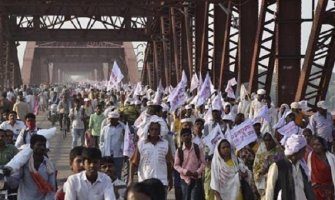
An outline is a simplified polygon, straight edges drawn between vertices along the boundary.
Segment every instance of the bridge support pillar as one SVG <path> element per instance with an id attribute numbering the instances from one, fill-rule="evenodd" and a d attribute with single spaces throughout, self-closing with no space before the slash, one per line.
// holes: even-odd
<path id="1" fill-rule="evenodd" d="M 49 83 L 54 83 L 52 82 L 56 80 L 53 79 L 54 63 L 48 63 L 48 67 L 49 77 Z"/>
<path id="2" fill-rule="evenodd" d="M 108 73 L 109 64 L 107 63 L 102 63 L 103 78 L 104 82 L 105 80 L 109 80 Z"/>
<path id="3" fill-rule="evenodd" d="M 95 68 L 93 71 L 94 77 L 94 81 L 98 81 L 98 70 Z"/>
<path id="4" fill-rule="evenodd" d="M 61 70 L 59 67 L 57 70 L 57 82 L 61 82 Z"/>

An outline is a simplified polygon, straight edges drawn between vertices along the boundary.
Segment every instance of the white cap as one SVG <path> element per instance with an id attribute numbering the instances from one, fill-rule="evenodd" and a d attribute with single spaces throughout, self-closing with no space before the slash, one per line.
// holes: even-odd
<path id="1" fill-rule="evenodd" d="M 317 103 L 317 107 L 320 108 L 327 110 L 328 108 L 328 107 L 325 102 L 326 101 L 320 101 Z"/>
<path id="2" fill-rule="evenodd" d="M 228 102 L 225 102 L 224 105 L 224 109 L 226 106 L 230 106 L 232 105 Z"/>
<path id="3" fill-rule="evenodd" d="M 117 111 L 113 111 L 114 112 L 110 112 L 108 115 L 108 119 L 115 118 L 119 118 L 120 116 L 120 115 Z"/>
<path id="4" fill-rule="evenodd" d="M 88 98 L 84 98 L 85 103 L 86 102 L 90 101 L 90 99 Z"/>
<path id="5" fill-rule="evenodd" d="M 265 95 L 266 93 L 267 92 L 263 89 L 258 89 L 257 92 L 258 95 Z"/>
<path id="6" fill-rule="evenodd" d="M 300 106 L 298 102 L 292 102 L 290 105 L 291 109 L 298 109 Z"/>
<path id="7" fill-rule="evenodd" d="M 225 120 L 234 121 L 233 116 L 229 114 L 225 115 L 222 117 L 222 120 Z"/>
<path id="8" fill-rule="evenodd" d="M 192 109 L 192 106 L 191 105 L 187 105 L 186 104 L 185 109 Z"/>
<path id="9" fill-rule="evenodd" d="M 167 104 L 163 103 L 161 104 L 162 108 L 162 112 L 168 112 L 169 110 L 169 106 Z"/>
<path id="10" fill-rule="evenodd" d="M 148 95 L 149 94 L 156 92 L 150 88 L 147 90 Z"/>
<path id="11" fill-rule="evenodd" d="M 135 106 L 136 105 L 140 105 L 142 102 L 141 101 L 137 99 L 137 100 L 134 101 Z"/>
<path id="12" fill-rule="evenodd" d="M 180 122 L 183 123 L 193 123 L 192 119 L 190 118 L 183 118 L 183 120 L 182 118 Z"/>

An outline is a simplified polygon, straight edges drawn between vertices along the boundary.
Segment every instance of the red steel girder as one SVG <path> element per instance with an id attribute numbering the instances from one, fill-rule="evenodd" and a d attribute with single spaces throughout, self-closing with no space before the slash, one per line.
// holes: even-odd
<path id="1" fill-rule="evenodd" d="M 223 37 L 225 29 L 225 25 L 224 27 L 221 23 L 227 20 L 227 15 L 219 5 L 214 5 L 214 51 L 213 58 L 212 73 L 213 85 L 218 86 L 220 82 L 220 72 L 221 62 L 223 50 Z"/>
<path id="2" fill-rule="evenodd" d="M 171 1 L 167 0 L 163 1 L 132 0 L 101 0 L 97 1 L 71 0 L 72 1 L 64 0 L 42 1 L 38 0 L 0 0 L 0 12 L 4 14 L 20 15 L 24 14 L 33 15 L 65 15 L 72 16 L 70 15 L 81 16 L 94 16 L 108 15 L 112 13 L 121 16 L 152 16 L 159 15 L 159 12 L 162 7 L 176 6 L 180 6 L 184 1 Z"/>
<path id="3" fill-rule="evenodd" d="M 166 73 L 164 63 L 163 49 L 163 45 L 161 41 L 153 41 L 153 45 L 154 67 L 155 71 L 154 76 L 155 81 L 153 85 L 153 86 L 155 90 L 159 83 L 160 80 L 165 86 L 165 79 L 167 74 Z"/>
<path id="4" fill-rule="evenodd" d="M 280 105 L 284 103 L 288 104 L 294 101 L 300 73 L 301 47 L 301 22 L 302 24 L 301 15 L 301 0 L 297 0 L 293 1 L 289 0 L 277 0 L 276 37 L 276 59 L 277 89 L 277 95 L 275 95 L 278 99 L 276 104 Z"/>
<path id="5" fill-rule="evenodd" d="M 238 85 L 249 81 L 250 71 L 251 71 L 252 53 L 253 47 L 255 43 L 255 39 L 257 30 L 257 26 L 256 25 L 258 21 L 258 1 L 244 1 L 239 7 L 239 34 L 238 57 L 238 77 L 237 79 Z"/>
<path id="6" fill-rule="evenodd" d="M 254 48 L 253 49 L 253 54 L 251 66 L 251 71 L 249 81 L 249 94 L 256 90 L 260 88 L 264 88 L 270 94 L 273 73 L 275 60 L 275 33 L 276 35 L 275 14 L 277 9 L 277 5 L 275 4 L 276 0 L 262 0 L 258 22 Z"/>
<path id="7" fill-rule="evenodd" d="M 237 77 L 238 63 L 238 56 L 239 30 L 238 26 L 239 26 L 237 19 L 239 15 L 239 11 L 237 7 L 230 1 L 227 4 L 227 10 L 231 12 L 227 13 L 227 18 L 225 22 L 225 31 L 224 38 L 222 55 L 221 59 L 220 80 L 220 82 L 218 86 L 221 91 L 225 88 L 225 84 L 229 81 L 228 80 L 234 77 Z"/>
<path id="8" fill-rule="evenodd" d="M 181 78 L 181 68 L 182 70 L 181 63 L 181 41 L 182 23 L 183 17 L 182 17 L 180 12 L 174 8 L 171 8 L 171 28 L 172 40 L 173 52 L 172 50 L 173 57 L 172 62 L 173 60 L 173 66 L 171 66 L 171 72 L 176 75 L 174 77 L 172 74 L 171 81 L 171 85 L 177 85 L 177 83 Z"/>
<path id="9" fill-rule="evenodd" d="M 185 72 L 187 78 L 190 82 L 192 75 L 193 71 L 192 46 L 192 35 L 191 31 L 192 31 L 191 27 L 193 14 L 193 9 L 194 9 L 191 4 L 188 4 L 188 5 L 184 7 L 183 17 L 184 17 L 182 32 L 182 56 L 183 61 L 182 63 L 182 67 Z"/>
<path id="10" fill-rule="evenodd" d="M 146 82 L 151 88 L 154 88 L 155 80 L 155 70 L 153 64 L 154 60 L 153 53 L 153 44 L 152 42 L 148 42 L 146 47 L 144 59 L 144 64 L 143 68 L 145 69 L 143 73 L 142 74 L 142 78 L 146 79 L 147 77 Z"/>
<path id="11" fill-rule="evenodd" d="M 6 16 L 0 16 L 0 71 L 1 69 L 0 78 L 0 86 L 5 87 L 12 87 L 17 86 L 22 84 L 21 74 L 18 59 L 15 41 L 7 39 L 6 34 L 8 34 L 8 17 Z"/>
<path id="12" fill-rule="evenodd" d="M 208 59 L 208 10 L 209 5 L 208 1 L 203 3 L 199 3 L 196 5 L 195 12 L 195 34 L 196 40 L 195 38 L 196 48 L 196 72 L 198 72 L 204 78 L 206 74 L 208 69 L 207 57 Z"/>
<path id="13" fill-rule="evenodd" d="M 297 101 L 303 99 L 308 100 L 310 105 L 316 105 L 317 102 L 325 99 L 334 65 L 335 60 L 334 56 L 335 48 L 335 5 L 331 3 L 327 0 L 319 0 L 316 8 L 313 22 L 312 29 L 309 39 L 304 61 L 299 81 L 297 92 L 295 98 Z"/>
<path id="14" fill-rule="evenodd" d="M 5 24 L 7 19 L 6 16 L 0 16 L 0 71 L 3 72 L 5 71 L 6 67 L 6 63 L 8 58 L 7 57 L 7 44 L 6 46 L 7 41 L 4 34 L 3 34 L 6 30 L 6 24 Z M 0 73 L 0 86 L 4 86 L 4 82 L 5 78 L 4 73 Z"/>
<path id="15" fill-rule="evenodd" d="M 25 28 L 18 29 L 12 28 L 9 37 L 11 40 L 22 41 L 147 41 L 151 39 L 146 33 L 145 29 L 127 30 L 84 30 L 55 30 L 57 29 L 51 30 L 37 30 Z"/>
<path id="16" fill-rule="evenodd" d="M 165 73 L 161 73 L 162 84 L 163 86 L 167 86 L 171 85 L 171 42 L 172 44 L 170 35 L 171 31 L 170 9 L 171 8 L 164 8 L 165 14 L 166 15 L 161 16 L 160 19 L 161 29 L 163 58 L 163 65 L 160 66 L 164 69 L 160 69 Z"/>

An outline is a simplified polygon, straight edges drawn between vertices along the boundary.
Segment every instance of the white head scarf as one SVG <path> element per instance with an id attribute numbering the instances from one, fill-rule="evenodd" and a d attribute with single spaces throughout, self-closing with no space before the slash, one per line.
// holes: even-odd
<path id="1" fill-rule="evenodd" d="M 291 135 L 287 140 L 285 144 L 285 148 L 284 153 L 286 156 L 291 155 L 297 152 L 307 145 L 307 143 L 305 137 L 303 135 L 299 135 L 293 134 L 295 135 Z"/>
<path id="2" fill-rule="evenodd" d="M 219 152 L 219 146 L 222 141 L 221 139 L 216 145 L 212 161 L 211 168 L 211 173 L 212 177 L 210 183 L 210 187 L 214 190 L 219 192 L 221 197 L 221 198 L 230 199 L 236 199 L 240 186 L 239 174 L 238 171 L 240 170 L 245 171 L 243 161 L 239 160 L 238 159 L 234 154 L 234 152 L 232 149 L 232 144 L 231 147 L 231 158 L 234 162 L 234 166 L 229 166 L 224 160 L 221 156 Z"/>
<path id="3" fill-rule="evenodd" d="M 162 118 L 157 116 L 158 115 L 152 115 L 149 120 L 145 125 L 143 131 L 143 135 L 142 139 L 147 139 L 148 135 L 149 127 L 151 123 L 159 123 L 160 125 L 160 137 L 162 138 L 166 135 L 167 135 L 169 130 L 167 126 L 167 124 Z"/>

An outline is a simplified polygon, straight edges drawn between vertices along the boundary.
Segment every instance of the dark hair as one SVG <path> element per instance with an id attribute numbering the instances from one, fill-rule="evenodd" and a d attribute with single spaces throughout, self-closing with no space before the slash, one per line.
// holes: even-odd
<path id="1" fill-rule="evenodd" d="M 271 137 L 272 141 L 273 139 L 272 135 L 268 132 L 266 132 L 264 133 L 262 138 L 263 138 L 264 140 L 265 136 L 269 135 Z"/>
<path id="2" fill-rule="evenodd" d="M 189 128 L 182 128 L 180 132 L 180 134 L 181 136 L 188 133 L 191 134 L 192 134 L 192 130 Z"/>
<path id="3" fill-rule="evenodd" d="M 109 163 L 114 164 L 114 160 L 112 156 L 104 156 L 103 158 L 102 156 L 101 163 Z"/>
<path id="4" fill-rule="evenodd" d="M 316 140 L 320 142 L 321 143 L 323 147 L 325 152 L 329 151 L 328 150 L 328 146 L 327 143 L 325 139 L 319 136 L 314 136 L 312 140 Z"/>
<path id="5" fill-rule="evenodd" d="M 45 143 L 47 142 L 46 138 L 42 135 L 35 134 L 31 136 L 30 142 L 30 146 L 32 147 L 38 142 L 45 142 Z"/>
<path id="6" fill-rule="evenodd" d="M 84 148 L 82 152 L 82 161 L 84 162 L 86 160 L 97 160 L 95 159 L 101 160 L 102 156 L 101 151 L 97 148 Z"/>
<path id="7" fill-rule="evenodd" d="M 7 114 L 13 114 L 17 115 L 17 112 L 15 111 L 11 111 Z"/>
<path id="8" fill-rule="evenodd" d="M 77 156 L 82 156 L 83 149 L 86 148 L 81 146 L 77 146 L 73 148 L 72 148 L 69 155 L 70 162 L 70 166 L 74 160 Z"/>
<path id="9" fill-rule="evenodd" d="M 292 112 L 290 113 L 285 117 L 288 118 L 293 119 L 294 120 L 296 116 L 296 114 Z"/>
<path id="10" fill-rule="evenodd" d="M 150 189 L 150 196 L 151 200 L 162 200 L 166 198 L 166 192 L 165 187 L 161 181 L 159 179 L 155 178 L 151 178 L 143 181 L 141 182 L 144 184 Z"/>
<path id="11" fill-rule="evenodd" d="M 34 119 L 36 119 L 36 115 L 32 113 L 27 113 L 25 116 L 25 120 L 29 118 Z"/>
<path id="12" fill-rule="evenodd" d="M 144 181 L 133 184 L 127 189 L 125 197 L 126 197 L 127 200 L 128 193 L 131 191 L 134 192 L 141 193 L 147 196 L 152 200 L 162 200 L 166 199 L 166 193 L 165 188 L 161 181 L 158 179 L 155 178 L 145 179 Z"/>
<path id="13" fill-rule="evenodd" d="M 309 128 L 305 128 L 304 130 L 303 128 L 303 133 L 307 132 L 311 134 L 312 135 L 313 134 L 311 129 Z"/>
<path id="14" fill-rule="evenodd" d="M 200 122 L 201 122 L 203 126 L 205 124 L 205 120 L 201 118 L 197 118 L 195 121 L 195 123 Z"/>
<path id="15" fill-rule="evenodd" d="M 141 182 L 136 182 L 138 183 L 134 183 L 130 185 L 127 189 L 126 193 L 125 194 L 125 199 L 127 200 L 128 198 L 128 193 L 132 191 L 133 192 L 135 192 L 143 194 L 146 196 L 148 196 L 151 200 L 150 193 L 150 188 L 146 187 L 148 186 L 146 185 Z"/>
<path id="16" fill-rule="evenodd" d="M 5 130 L 6 136 L 10 135 L 7 133 L 11 133 L 12 137 L 14 134 L 14 133 L 11 129 L 5 129 L 4 132 Z"/>
<path id="17" fill-rule="evenodd" d="M 230 146 L 231 148 L 231 146 L 230 142 L 226 139 L 222 139 L 219 144 L 218 147 L 219 149 L 221 145 L 224 141 L 225 142 L 228 143 Z"/>

